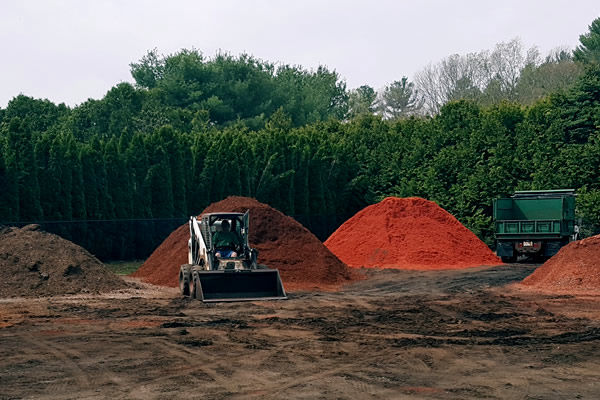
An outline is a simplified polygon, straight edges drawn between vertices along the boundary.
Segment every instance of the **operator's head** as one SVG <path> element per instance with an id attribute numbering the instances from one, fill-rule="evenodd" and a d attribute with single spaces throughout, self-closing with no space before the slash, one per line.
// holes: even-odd
<path id="1" fill-rule="evenodd" d="M 222 230 L 224 232 L 229 232 L 230 228 L 230 226 L 229 221 L 225 220 L 223 220 L 221 224 Z"/>

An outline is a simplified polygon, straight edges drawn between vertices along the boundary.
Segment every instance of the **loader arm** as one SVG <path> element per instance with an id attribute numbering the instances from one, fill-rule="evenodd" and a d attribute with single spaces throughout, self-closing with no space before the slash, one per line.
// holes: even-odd
<path id="1" fill-rule="evenodd" d="M 188 244 L 189 251 L 188 252 L 188 263 L 192 265 L 207 266 L 209 265 L 208 261 L 210 244 L 207 246 L 205 235 L 202 231 L 201 224 L 196 217 L 190 217 L 190 238 Z M 207 235 L 209 240 L 211 235 Z"/>

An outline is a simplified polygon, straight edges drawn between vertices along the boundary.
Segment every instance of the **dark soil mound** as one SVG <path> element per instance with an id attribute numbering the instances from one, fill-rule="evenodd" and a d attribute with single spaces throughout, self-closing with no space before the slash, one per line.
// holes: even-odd
<path id="1" fill-rule="evenodd" d="M 336 257 L 308 230 L 292 218 L 252 198 L 231 196 L 204 209 L 203 213 L 222 212 L 244 212 L 250 209 L 250 244 L 259 250 L 258 262 L 279 270 L 286 290 L 333 290 L 344 284 L 363 277 L 351 270 Z M 184 225 L 172 233 L 155 251 L 134 275 L 149 283 L 177 287 L 179 266 L 187 262 L 187 241 L 189 237 L 188 225 Z"/>
<path id="2" fill-rule="evenodd" d="M 457 269 L 477 266 L 502 264 L 499 258 L 474 234 L 449 213 L 435 203 L 421 198 L 403 198 L 389 197 L 378 203 L 367 207 L 348 220 L 327 239 L 325 245 L 346 264 L 352 267 L 372 267 L 425 270 L 442 269 Z"/>
<path id="3" fill-rule="evenodd" d="M 83 248 L 56 235 L 41 231 L 38 225 L 29 225 L 22 228 L 0 228 L 0 297 L 15 297 L 24 296 L 29 297 L 71 294 L 83 292 L 90 293 L 105 292 L 128 287 L 128 284 L 108 270 L 100 261 Z"/>
<path id="4" fill-rule="evenodd" d="M 522 284 L 536 289 L 551 291 L 570 292 L 600 292 L 600 235 L 596 235 L 585 239 L 573 242 L 562 248 L 558 253 L 537 269 L 529 276 L 523 280 Z"/>

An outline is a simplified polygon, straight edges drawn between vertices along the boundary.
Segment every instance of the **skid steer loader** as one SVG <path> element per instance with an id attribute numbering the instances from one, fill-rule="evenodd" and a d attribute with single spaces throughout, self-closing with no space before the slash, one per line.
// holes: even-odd
<path id="1" fill-rule="evenodd" d="M 258 250 L 250 248 L 248 241 L 249 213 L 244 213 L 211 213 L 202 215 L 199 220 L 195 217 L 190 217 L 189 223 L 190 231 L 190 238 L 188 242 L 188 264 L 181 265 L 179 273 L 179 283 L 181 294 L 207 302 L 287 299 L 278 271 L 257 264 Z M 220 230 L 222 224 L 228 224 L 233 232 L 240 238 L 241 245 L 234 249 L 221 249 L 215 248 L 213 237 L 215 233 Z M 225 254 L 235 250 L 236 257 L 220 257 L 221 254 Z"/>

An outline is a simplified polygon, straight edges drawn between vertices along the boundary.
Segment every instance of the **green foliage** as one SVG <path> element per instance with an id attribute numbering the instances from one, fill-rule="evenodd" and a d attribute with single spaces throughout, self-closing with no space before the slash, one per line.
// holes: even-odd
<path id="1" fill-rule="evenodd" d="M 526 66 L 521 72 L 519 80 L 515 89 L 515 96 L 518 101 L 524 104 L 530 105 L 548 95 L 552 93 L 565 90 L 574 85 L 578 78 L 582 72 L 582 68 L 569 57 L 559 55 L 557 58 L 548 58 L 545 62 L 538 66 L 530 64 Z"/>
<path id="2" fill-rule="evenodd" d="M 581 219 L 581 232 L 582 236 L 588 236 L 600 233 L 600 188 L 588 189 L 588 187 L 583 187 L 578 192 L 578 196 L 576 205 L 577 207 L 577 213 Z"/>
<path id="3" fill-rule="evenodd" d="M 600 17 L 597 17 L 591 24 L 587 33 L 580 35 L 579 39 L 581 44 L 574 50 L 573 54 L 575 60 L 586 64 L 600 64 Z"/>
<path id="4" fill-rule="evenodd" d="M 417 114 L 421 109 L 423 105 L 423 99 L 418 96 L 418 93 L 414 86 L 414 83 L 408 81 L 408 77 L 404 77 L 399 81 L 393 81 L 390 85 L 386 86 L 381 96 L 379 107 L 384 116 L 391 119 L 395 119 Z"/>
<path id="5" fill-rule="evenodd" d="M 105 265 L 109 270 L 118 275 L 129 275 L 136 271 L 144 262 L 136 259 L 135 261 L 120 261 L 105 263 Z"/>
<path id="6" fill-rule="evenodd" d="M 347 111 L 347 96 L 345 84 L 336 73 L 321 66 L 315 71 L 309 71 L 295 66 L 283 65 L 278 67 L 245 54 L 235 57 L 225 53 L 219 53 L 214 58 L 206 59 L 198 50 L 185 50 L 166 56 L 159 56 L 156 50 L 152 50 L 138 62 L 131 64 L 131 72 L 139 88 L 147 89 L 149 95 L 158 106 L 172 111 L 185 109 L 192 113 L 189 118 L 176 111 L 167 123 L 178 128 L 175 120 L 191 118 L 201 110 L 203 119 L 219 126 L 230 125 L 240 121 L 254 129 L 261 128 L 269 117 L 280 108 L 290 115 L 294 124 L 298 126 L 330 118 L 343 118 Z"/>
<path id="7" fill-rule="evenodd" d="M 10 213 L 15 217 L 19 219 L 31 218 L 33 220 L 40 218 L 42 215 L 42 210 L 40 204 L 40 191 L 38 181 L 34 151 L 34 139 L 28 121 L 14 116 L 8 123 L 4 125 L 3 133 L 6 139 L 5 146 L 5 160 L 7 172 L 9 176 L 9 190 L 14 196 L 10 206 Z"/>
<path id="8" fill-rule="evenodd" d="M 348 97 L 348 117 L 353 118 L 362 114 L 372 114 L 376 112 L 376 104 L 377 92 L 370 86 L 364 85 L 349 92 Z"/>
<path id="9" fill-rule="evenodd" d="M 539 87 L 524 80 L 540 81 L 544 64 L 531 68 L 514 87 L 514 93 L 532 92 L 525 104 L 497 100 L 485 106 L 480 99 L 449 101 L 434 116 L 387 119 L 373 113 L 375 91 L 366 85 L 352 92 L 349 112 L 345 86 L 336 73 L 321 67 L 314 72 L 291 66 L 276 67 L 248 56 L 219 55 L 209 60 L 193 49 L 162 58 L 152 51 L 131 68 L 137 87 L 124 83 L 114 86 L 101 100 L 90 100 L 73 109 L 24 96 L 15 97 L 0 114 L 0 221 L 181 218 L 198 213 L 209 204 L 230 195 L 252 196 L 308 223 L 329 220 L 325 234 L 365 206 L 388 196 L 420 196 L 436 201 L 487 242 L 492 244 L 491 200 L 519 189 L 575 188 L 579 191 L 578 212 L 591 234 L 600 224 L 600 66 L 577 67 L 576 77 L 559 85 L 549 84 L 553 93 L 547 96 L 530 88 Z M 100 231 L 83 227 L 69 234 L 88 236 L 98 250 L 110 252 L 115 240 L 136 245 L 114 257 L 138 257 L 135 248 L 153 237 L 153 227 L 141 229 L 134 238 L 128 230 Z M 567 56 L 548 60 L 546 67 L 558 76 L 563 71 L 576 71 Z M 406 102 L 393 107 L 387 112 L 405 116 Z M 411 89 L 408 80 L 389 88 Z"/>

